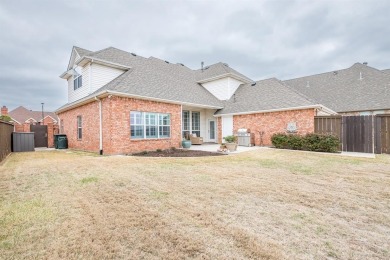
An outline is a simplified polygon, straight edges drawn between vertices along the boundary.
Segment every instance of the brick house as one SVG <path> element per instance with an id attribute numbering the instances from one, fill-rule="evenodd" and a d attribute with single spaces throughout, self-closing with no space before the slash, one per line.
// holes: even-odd
<path id="1" fill-rule="evenodd" d="M 203 137 L 204 141 L 219 143 L 223 141 L 223 137 L 234 134 L 239 128 L 249 128 L 255 135 L 255 145 L 271 145 L 270 137 L 273 133 L 285 132 L 289 123 L 296 125 L 298 133 L 303 134 L 314 131 L 314 116 L 320 114 L 335 114 L 334 111 L 303 96 L 279 80 L 274 78 L 255 82 L 224 63 L 219 63 L 193 70 L 180 63 L 175 64 L 152 57 L 146 58 L 111 47 L 94 52 L 77 47 L 73 47 L 67 69 L 60 77 L 68 81 L 68 103 L 58 109 L 56 113 L 60 120 L 60 132 L 67 134 L 70 148 L 92 151 L 108 154 L 125 154 L 148 150 L 165 149 L 173 147 L 180 148 L 182 137 L 192 134 Z M 263 133 L 261 140 L 259 132 Z"/>
<path id="2" fill-rule="evenodd" d="M 22 106 L 20 106 L 15 109 L 8 112 L 8 108 L 6 106 L 2 106 L 1 111 L 1 115 L 9 116 L 11 119 L 11 121 L 14 125 L 14 132 L 31 132 L 31 125 L 44 125 L 48 126 L 48 133 L 47 137 L 48 141 L 48 147 L 53 147 L 53 135 L 59 132 L 58 119 L 57 115 L 53 112 L 48 112 L 44 110 L 42 119 L 42 111 L 36 111 L 30 110 Z"/>

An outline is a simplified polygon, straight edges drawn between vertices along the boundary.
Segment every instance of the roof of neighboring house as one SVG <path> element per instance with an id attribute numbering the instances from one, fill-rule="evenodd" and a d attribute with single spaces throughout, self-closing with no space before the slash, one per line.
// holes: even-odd
<path id="1" fill-rule="evenodd" d="M 343 112 L 360 111 L 390 109 L 390 73 L 383 71 L 358 63 L 349 68 L 335 71 L 288 80 L 285 80 L 284 83 L 299 92 L 309 97 L 319 103 L 337 112 Z"/>
<path id="2" fill-rule="evenodd" d="M 240 85 L 233 96 L 226 102 L 224 108 L 216 112 L 217 115 L 255 112 L 278 110 L 307 107 L 313 107 L 317 106 L 315 102 L 298 93 L 292 89 L 286 86 L 279 80 L 275 78 L 257 81 L 256 84 L 251 83 Z"/>
<path id="3" fill-rule="evenodd" d="M 196 76 L 196 80 L 199 82 L 206 82 L 214 79 L 223 77 L 224 75 L 228 75 L 239 78 L 245 82 L 252 82 L 254 81 L 240 73 L 232 68 L 230 68 L 228 64 L 220 62 L 215 64 L 203 67 L 205 68 L 201 69 L 195 71 L 197 75 Z"/>
<path id="4" fill-rule="evenodd" d="M 30 119 L 34 119 L 36 122 L 40 122 L 42 119 L 42 111 L 35 111 L 29 110 L 22 106 L 20 106 L 13 110 L 8 113 L 11 118 L 18 123 L 22 124 L 26 122 L 26 121 Z M 44 117 L 50 116 L 51 117 L 56 121 L 57 121 L 57 116 L 55 113 L 51 112 L 44 111 Z"/>

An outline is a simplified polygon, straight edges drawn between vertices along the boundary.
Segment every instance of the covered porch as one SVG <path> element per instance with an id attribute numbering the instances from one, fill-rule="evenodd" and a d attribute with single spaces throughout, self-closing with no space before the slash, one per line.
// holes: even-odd
<path id="1" fill-rule="evenodd" d="M 188 139 L 192 136 L 200 137 L 203 139 L 203 143 L 216 144 L 218 140 L 217 117 L 214 117 L 214 113 L 218 110 L 217 109 L 203 108 L 201 107 L 187 106 L 182 105 L 182 137 Z M 201 146 L 205 144 L 200 145 L 193 145 L 196 146 Z"/>

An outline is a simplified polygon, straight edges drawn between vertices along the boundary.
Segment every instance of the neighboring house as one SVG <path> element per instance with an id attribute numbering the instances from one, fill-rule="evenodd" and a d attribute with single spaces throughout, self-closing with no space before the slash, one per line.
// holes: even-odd
<path id="1" fill-rule="evenodd" d="M 38 139 L 44 141 L 39 143 L 37 139 L 35 143 L 36 147 L 40 146 L 44 146 L 53 147 L 54 145 L 53 135 L 59 133 L 58 119 L 57 115 L 52 112 L 43 111 L 43 119 L 42 116 L 42 111 L 33 111 L 21 106 L 9 112 L 7 107 L 3 106 L 1 109 L 1 115 L 8 115 L 11 119 L 11 121 L 14 125 L 14 132 L 35 132 L 37 127 L 33 128 L 31 126 L 39 125 L 43 125 L 47 126 L 44 131 Z"/>
<path id="2" fill-rule="evenodd" d="M 299 92 L 321 104 L 343 115 L 365 115 L 390 113 L 390 69 L 384 70 L 378 70 L 367 65 L 367 63 L 357 63 L 349 68 L 345 69 L 328 72 L 284 81 L 284 83 Z"/>
<path id="3" fill-rule="evenodd" d="M 175 147 L 180 147 L 182 138 L 188 133 L 203 137 L 205 142 L 222 142 L 223 137 L 234 134 L 239 128 L 249 128 L 255 135 L 255 144 L 271 145 L 270 137 L 273 133 L 286 132 L 287 126 L 296 126 L 297 133 L 304 134 L 314 131 L 314 116 L 320 113 L 335 114 L 335 112 L 305 97 L 276 79 L 270 79 L 255 82 L 222 62 L 197 70 L 193 70 L 180 63 L 175 64 L 152 57 L 146 58 L 111 47 L 94 52 L 77 47 L 73 47 L 67 69 L 60 77 L 68 81 L 68 103 L 61 107 L 56 112 L 60 118 L 61 132 L 67 134 L 70 148 L 94 151 L 107 154 L 122 154 Z"/>
<path id="4" fill-rule="evenodd" d="M 3 106 L 2 109 L 2 115 L 4 114 L 10 116 L 15 127 L 16 132 L 30 132 L 30 125 L 42 124 L 46 125 L 49 124 L 58 125 L 57 119 L 58 121 L 57 115 L 53 112 L 43 112 L 43 119 L 42 116 L 42 111 L 33 111 L 26 108 L 22 106 L 20 106 L 13 110 L 9 112 L 7 107 Z"/>

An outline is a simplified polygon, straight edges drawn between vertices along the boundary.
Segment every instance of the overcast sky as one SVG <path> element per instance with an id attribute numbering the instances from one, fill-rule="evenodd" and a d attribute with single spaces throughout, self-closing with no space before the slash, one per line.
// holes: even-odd
<path id="1" fill-rule="evenodd" d="M 68 0 L 64 1 L 47 0 L 43 1 L 0 0 L 0 105 L 7 105 L 11 110 L 21 105 L 34 110 L 41 110 L 41 102 L 45 103 L 45 110 L 54 110 L 67 102 L 67 82 L 58 76 L 66 70 L 73 45 L 94 51 L 112 46 L 147 57 L 152 56 L 173 62 L 180 62 L 193 69 L 198 69 L 202 60 L 207 65 L 222 61 L 254 80 L 276 77 L 280 79 L 286 79 L 345 68 L 357 63 L 367 61 L 368 65 L 380 69 L 390 68 L 390 1 L 373 0 L 337 1 L 226 1 L 121 1 L 117 0 L 97 1 Z"/>

